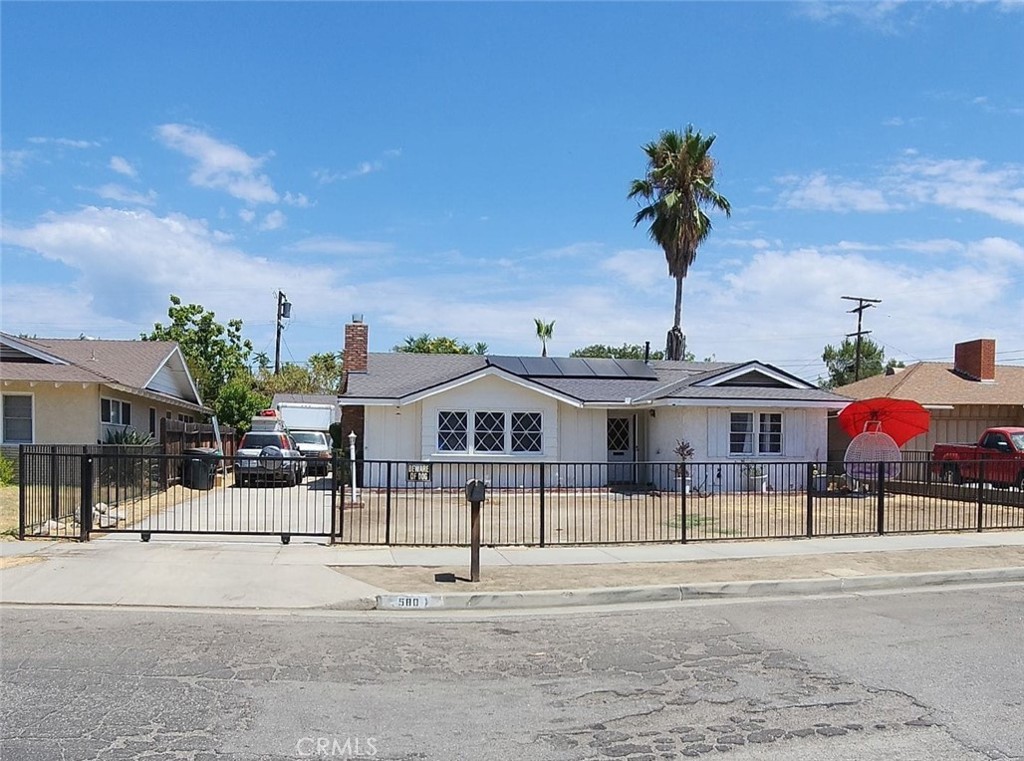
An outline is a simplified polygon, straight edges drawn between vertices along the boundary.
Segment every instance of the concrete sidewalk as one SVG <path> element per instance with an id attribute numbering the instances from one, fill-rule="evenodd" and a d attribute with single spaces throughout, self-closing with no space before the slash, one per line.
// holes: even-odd
<path id="1" fill-rule="evenodd" d="M 155 536 L 143 544 L 134 536 L 113 536 L 83 544 L 68 542 L 0 542 L 0 602 L 12 604 L 98 605 L 275 610 L 406 608 L 505 608 L 671 601 L 707 597 L 830 593 L 966 582 L 1024 581 L 1024 532 L 977 533 L 604 547 L 483 548 L 481 583 L 468 583 L 468 548 L 333 547 L 295 539 L 287 547 L 267 538 L 231 539 Z"/>

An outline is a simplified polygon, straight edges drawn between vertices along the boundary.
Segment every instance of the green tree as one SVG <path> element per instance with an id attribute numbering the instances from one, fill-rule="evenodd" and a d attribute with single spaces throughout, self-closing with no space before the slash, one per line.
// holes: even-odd
<path id="1" fill-rule="evenodd" d="M 857 342 L 846 337 L 839 346 L 826 345 L 821 358 L 828 369 L 828 379 L 819 379 L 819 385 L 824 388 L 836 388 L 854 382 L 857 378 Z M 861 338 L 859 379 L 878 375 L 890 369 L 904 366 L 903 362 L 892 359 L 886 362 L 883 348 L 869 338 Z"/>
<path id="2" fill-rule="evenodd" d="M 238 375 L 248 373 L 247 365 L 253 348 L 250 341 L 242 337 L 242 321 L 238 319 L 229 320 L 225 326 L 215 320 L 215 313 L 195 304 L 183 305 L 180 298 L 172 294 L 168 311 L 169 325 L 156 323 L 152 332 L 141 336 L 142 340 L 161 341 L 176 341 L 180 346 L 204 403 L 213 405 L 225 385 Z"/>
<path id="3" fill-rule="evenodd" d="M 457 339 L 445 336 L 432 336 L 426 332 L 418 336 L 408 336 L 403 343 L 393 347 L 392 351 L 406 353 L 447 354 L 472 354 L 483 355 L 487 353 L 488 348 L 486 343 L 479 342 L 472 346 Z"/>
<path id="4" fill-rule="evenodd" d="M 343 358 L 341 353 L 332 353 L 328 352 L 309 355 L 306 366 L 310 377 L 310 384 L 315 393 L 328 394 L 334 394 L 340 391 L 343 369 Z"/>
<path id="5" fill-rule="evenodd" d="M 214 406 L 218 421 L 223 424 L 235 427 L 238 431 L 243 433 L 249 430 L 252 417 L 270 406 L 271 401 L 270 397 L 254 388 L 254 379 L 247 374 L 239 374 L 222 387 Z"/>
<path id="6" fill-rule="evenodd" d="M 643 146 L 648 164 L 644 177 L 633 180 L 628 197 L 643 204 L 634 217 L 634 227 L 647 221 L 650 238 L 663 249 L 670 274 L 676 281 L 674 320 L 666 342 L 666 359 L 681 360 L 685 353 L 685 338 L 681 328 L 682 296 L 683 282 L 695 260 L 698 248 L 709 235 L 712 225 L 706 210 L 717 209 L 729 216 L 732 211 L 728 200 L 715 189 L 715 162 L 710 153 L 716 135 L 704 136 L 690 125 L 682 135 L 674 131 L 662 131 L 658 140 Z"/>
<path id="7" fill-rule="evenodd" d="M 569 357 L 631 359 L 644 360 L 645 347 L 638 344 L 624 344 L 620 348 L 607 345 L 596 344 L 577 349 L 570 353 Z M 665 356 L 664 352 L 659 350 L 651 350 L 649 360 L 663 360 Z M 685 351 L 682 360 L 689 362 L 697 361 L 693 352 Z M 714 361 L 714 356 L 703 359 L 706 363 Z"/>
<path id="8" fill-rule="evenodd" d="M 547 357 L 547 353 L 546 349 L 548 341 L 552 339 L 555 320 L 547 323 L 538 318 L 534 318 L 536 330 L 536 334 L 542 345 L 542 357 Z"/>
<path id="9" fill-rule="evenodd" d="M 639 344 L 624 344 L 620 347 L 597 344 L 591 345 L 577 349 L 570 353 L 569 357 L 630 359 L 639 360 L 644 360 L 645 347 Z M 650 352 L 650 360 L 662 360 L 665 356 L 663 351 L 655 350 Z"/>

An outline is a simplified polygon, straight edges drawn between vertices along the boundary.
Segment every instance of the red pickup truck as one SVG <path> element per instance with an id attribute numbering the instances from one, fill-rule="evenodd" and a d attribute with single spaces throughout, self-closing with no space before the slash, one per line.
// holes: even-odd
<path id="1" fill-rule="evenodd" d="M 934 473 L 947 483 L 958 484 L 963 482 L 980 480 L 1000 486 L 1015 487 L 1024 491 L 1024 427 L 997 427 L 987 429 L 976 444 L 935 444 L 932 457 Z"/>

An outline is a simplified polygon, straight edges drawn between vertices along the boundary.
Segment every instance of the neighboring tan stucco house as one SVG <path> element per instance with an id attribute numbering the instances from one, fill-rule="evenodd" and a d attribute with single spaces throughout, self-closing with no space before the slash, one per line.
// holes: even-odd
<path id="1" fill-rule="evenodd" d="M 210 412 L 203 404 L 177 343 L 161 341 L 21 338 L 0 332 L 0 390 L 3 394 L 0 433 L 5 455 L 12 456 L 20 444 L 88 444 L 105 443 L 108 433 L 131 428 L 159 439 L 161 417 L 191 422 Z"/>
<path id="2" fill-rule="evenodd" d="M 345 359 L 346 379 L 342 396 L 344 432 L 355 431 L 364 460 L 394 460 L 410 462 L 489 462 L 602 463 L 609 467 L 593 470 L 594 478 L 618 483 L 646 477 L 633 464 L 676 462 L 673 449 L 680 438 L 694 446 L 694 462 L 803 462 L 825 459 L 828 414 L 844 407 L 849 401 L 772 366 L 757 361 L 707 363 L 596 359 L 381 353 L 368 353 L 368 328 L 363 322 L 346 325 Z"/>
<path id="3" fill-rule="evenodd" d="M 913 438 L 904 446 L 903 450 L 930 451 L 937 442 L 976 442 L 986 428 L 994 426 L 1024 426 L 1024 367 L 996 364 L 996 345 L 994 339 L 977 339 L 955 344 L 953 363 L 920 362 L 835 389 L 836 393 L 856 399 L 891 397 L 917 401 L 931 412 L 931 426 L 929 432 Z M 836 424 L 830 427 L 830 448 L 841 453 L 851 440 Z"/>

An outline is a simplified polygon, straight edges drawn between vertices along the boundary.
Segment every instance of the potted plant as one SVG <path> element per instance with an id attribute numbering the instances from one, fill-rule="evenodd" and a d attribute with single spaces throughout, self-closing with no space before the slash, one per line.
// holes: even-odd
<path id="1" fill-rule="evenodd" d="M 747 491 L 754 492 L 767 492 L 767 474 L 763 465 L 755 462 L 743 462 L 741 465 L 741 473 L 745 480 Z"/>
<path id="2" fill-rule="evenodd" d="M 689 494 L 691 482 L 686 464 L 694 455 L 694 450 L 691 444 L 684 439 L 678 439 L 673 451 L 679 461 L 675 466 L 675 472 L 677 480 L 683 481 L 685 493 Z"/>

